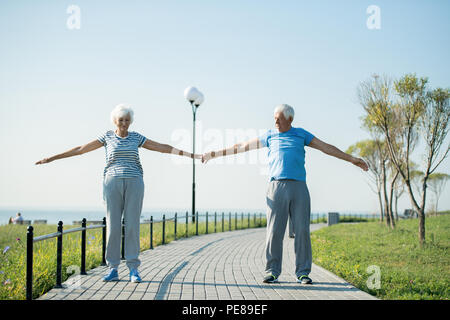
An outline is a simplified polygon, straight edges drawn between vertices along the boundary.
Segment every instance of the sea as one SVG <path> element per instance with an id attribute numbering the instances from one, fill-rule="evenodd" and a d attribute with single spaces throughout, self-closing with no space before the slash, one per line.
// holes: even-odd
<path id="1" fill-rule="evenodd" d="M 80 221 L 84 218 L 89 221 L 101 221 L 106 215 L 106 210 L 101 208 L 87 209 L 68 208 L 63 209 L 29 208 L 0 208 L 0 225 L 8 224 L 9 218 L 12 217 L 14 218 L 19 211 L 24 220 L 31 220 L 31 225 L 36 220 L 47 220 L 47 224 L 58 224 L 59 221 L 62 221 L 64 225 L 72 225 L 76 221 Z M 225 219 L 228 219 L 230 211 L 233 219 L 237 213 L 238 219 L 241 219 L 243 213 L 245 220 L 249 212 L 252 218 L 255 213 L 259 219 L 260 213 L 265 218 L 265 209 L 258 210 L 252 209 L 220 209 L 198 210 L 199 217 L 199 221 L 205 220 L 206 211 L 209 213 L 209 221 L 212 221 L 215 212 L 217 212 L 217 219 L 220 220 L 223 211 L 225 214 Z M 190 213 L 191 209 L 178 209 L 143 209 L 141 216 L 141 223 L 153 217 L 153 221 L 162 220 L 164 214 L 167 220 L 174 217 L 176 212 L 179 219 L 184 219 L 186 212 Z M 374 215 L 366 212 L 345 212 L 339 214 L 346 214 L 350 215 L 357 214 L 366 217 L 374 217 Z M 326 216 L 327 212 L 314 212 L 310 214 L 312 219 L 321 218 Z M 184 220 L 179 221 L 184 223 Z"/>

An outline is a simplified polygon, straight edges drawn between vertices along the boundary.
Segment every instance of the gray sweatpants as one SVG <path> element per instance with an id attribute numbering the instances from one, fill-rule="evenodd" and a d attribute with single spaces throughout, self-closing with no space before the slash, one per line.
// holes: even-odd
<path id="1" fill-rule="evenodd" d="M 283 240 L 285 233 L 288 217 L 292 221 L 292 225 L 295 236 L 294 242 L 294 246 L 296 261 L 295 273 L 297 277 L 309 274 L 311 270 L 312 260 L 310 233 L 310 195 L 305 181 L 283 180 L 278 181 L 271 181 L 268 187 L 266 199 L 267 207 L 267 225 L 266 248 L 266 272 L 278 276 L 281 274 L 282 264 Z"/>
<path id="2" fill-rule="evenodd" d="M 117 268 L 120 263 L 121 231 L 122 213 L 125 224 L 125 257 L 127 266 L 131 269 L 136 268 L 141 264 L 138 258 L 140 250 L 140 219 L 142 208 L 144 193 L 144 183 L 142 177 L 125 178 L 110 176 L 107 175 L 104 179 L 103 184 L 103 197 L 106 203 L 107 212 L 106 216 L 107 232 L 105 260 L 110 268 Z"/>

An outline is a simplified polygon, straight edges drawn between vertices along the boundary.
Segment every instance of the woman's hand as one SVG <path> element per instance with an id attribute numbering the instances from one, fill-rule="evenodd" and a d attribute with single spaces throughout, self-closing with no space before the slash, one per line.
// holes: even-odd
<path id="1" fill-rule="evenodd" d="M 42 164 L 44 164 L 52 162 L 53 160 L 49 158 L 45 158 L 41 160 L 36 162 L 35 165 Z"/>
<path id="2" fill-rule="evenodd" d="M 203 154 L 201 160 L 202 158 L 202 163 L 207 163 L 209 160 L 214 158 L 215 156 L 215 152 L 211 151 L 213 152 L 210 152 Z"/>

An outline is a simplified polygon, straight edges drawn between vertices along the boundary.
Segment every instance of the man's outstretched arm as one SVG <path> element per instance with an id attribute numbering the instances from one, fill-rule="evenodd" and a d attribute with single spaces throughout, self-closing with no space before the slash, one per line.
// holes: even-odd
<path id="1" fill-rule="evenodd" d="M 263 147 L 258 138 L 257 138 L 244 142 L 238 143 L 234 145 L 233 146 L 222 150 L 216 151 L 212 151 L 204 154 L 202 158 L 202 162 L 205 163 L 211 159 L 216 158 L 221 156 L 225 156 L 235 154 L 246 152 L 252 150 L 258 149 Z"/>
<path id="2" fill-rule="evenodd" d="M 324 153 L 349 162 L 359 167 L 365 171 L 368 171 L 368 165 L 363 159 L 354 157 L 353 156 L 342 151 L 336 147 L 332 145 L 326 143 L 315 137 L 314 137 L 308 146 L 324 152 Z"/>

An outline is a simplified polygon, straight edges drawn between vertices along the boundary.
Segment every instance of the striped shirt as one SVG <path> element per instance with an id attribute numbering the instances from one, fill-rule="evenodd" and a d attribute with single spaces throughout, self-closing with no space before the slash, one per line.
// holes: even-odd
<path id="1" fill-rule="evenodd" d="M 127 137 L 119 137 L 114 131 L 110 130 L 97 138 L 105 147 L 106 155 L 106 165 L 104 171 L 104 175 L 123 177 L 123 178 L 143 176 L 143 170 L 140 162 L 138 150 L 145 142 L 147 138 L 136 132 L 129 132 Z"/>

